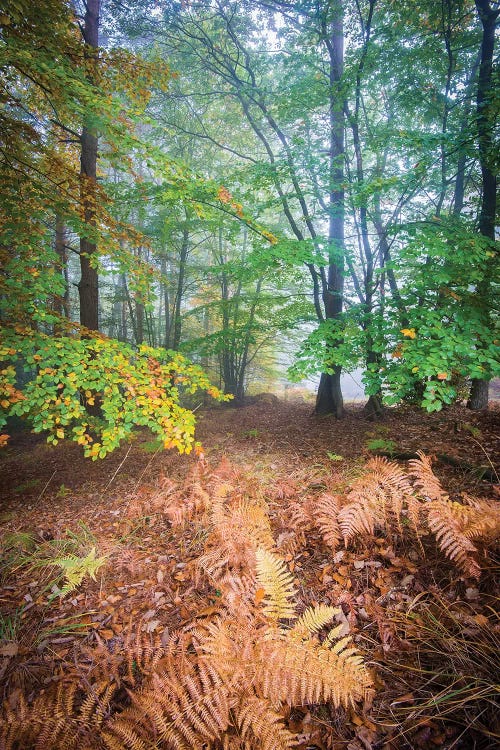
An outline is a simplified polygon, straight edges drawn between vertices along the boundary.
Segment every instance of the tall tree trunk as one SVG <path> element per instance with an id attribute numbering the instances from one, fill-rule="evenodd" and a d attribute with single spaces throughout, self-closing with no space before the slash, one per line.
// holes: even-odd
<path id="1" fill-rule="evenodd" d="M 135 308 L 136 330 L 136 344 L 139 345 L 144 342 L 144 323 L 145 311 L 144 304 L 136 299 L 135 300 Z"/>
<path id="2" fill-rule="evenodd" d="M 179 271 L 175 304 L 173 316 L 174 317 L 172 349 L 177 350 L 181 340 L 182 327 L 181 306 L 184 294 L 184 286 L 186 266 L 189 247 L 189 229 L 185 226 L 183 230 L 181 249 L 179 263 Z"/>
<path id="3" fill-rule="evenodd" d="M 143 302 L 141 298 L 138 299 L 137 292 L 134 299 L 136 330 L 135 336 L 136 340 L 136 344 L 139 345 L 144 342 L 144 329 L 145 307 Z M 142 257 L 142 249 L 140 246 L 137 250 L 137 257 L 140 258 Z"/>
<path id="4" fill-rule="evenodd" d="M 162 284 L 164 311 L 165 318 L 164 325 L 163 345 L 166 350 L 170 348 L 171 331 L 172 323 L 170 313 L 170 298 L 167 280 L 167 261 L 165 256 L 162 256 L 161 261 Z M 159 340 L 161 340 L 162 336 L 159 336 Z"/>
<path id="5" fill-rule="evenodd" d="M 98 273 L 94 265 L 97 249 L 95 241 L 92 236 L 95 226 L 95 213 L 97 162 L 98 142 L 96 133 L 94 128 L 84 123 L 80 138 L 81 148 L 80 165 L 81 197 L 85 224 L 89 231 L 89 236 L 85 235 L 80 238 L 80 259 L 81 277 L 78 286 L 80 302 L 80 323 L 88 329 L 97 331 L 99 326 Z M 86 0 L 83 30 L 83 36 L 85 44 L 85 60 L 87 67 L 87 76 L 91 84 L 95 83 L 96 77 L 100 0 Z"/>
<path id="6" fill-rule="evenodd" d="M 343 73 L 344 42 L 343 37 L 343 9 L 339 1 L 336 10 L 336 18 L 332 21 L 331 28 L 327 29 L 325 20 L 325 43 L 329 53 L 329 78 L 330 90 L 329 113 L 330 140 L 329 149 L 329 259 L 327 288 L 323 296 L 326 320 L 338 320 L 342 314 L 343 304 L 344 272 L 344 190 L 342 186 L 344 175 L 345 135 L 344 103 L 340 85 Z M 316 399 L 316 414 L 331 414 L 340 419 L 344 413 L 343 399 L 340 383 L 341 367 L 335 366 L 332 373 L 322 373 Z"/>
<path id="7" fill-rule="evenodd" d="M 61 217 L 62 216 L 56 215 L 55 238 L 55 251 L 57 256 L 56 267 L 56 272 L 64 277 L 64 290 L 63 295 L 55 295 L 53 305 L 54 312 L 62 318 L 69 318 L 69 289 L 67 267 L 66 236 L 65 226 Z M 64 335 L 64 329 L 60 322 L 54 323 L 54 335 Z"/>
<path id="8" fill-rule="evenodd" d="M 477 95 L 477 121 L 479 154 L 482 179 L 482 193 L 479 226 L 480 233 L 491 241 L 494 254 L 496 208 L 497 198 L 497 179 L 491 167 L 494 147 L 493 136 L 495 124 L 492 120 L 490 107 L 493 94 L 493 60 L 496 22 L 500 11 L 491 7 L 489 0 L 476 0 L 476 7 L 483 29 Z M 488 379 L 473 379 L 468 405 L 472 410 L 483 410 L 488 408 Z M 478 285 L 477 292 L 481 302 L 485 307 L 485 317 L 489 318 L 488 300 L 490 293 L 489 275 L 485 275 L 483 282 Z"/>

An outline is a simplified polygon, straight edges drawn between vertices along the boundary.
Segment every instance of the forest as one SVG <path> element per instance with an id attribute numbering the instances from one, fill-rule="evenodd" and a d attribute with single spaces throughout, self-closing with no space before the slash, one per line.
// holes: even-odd
<path id="1" fill-rule="evenodd" d="M 499 409 L 496 396 L 500 377 L 498 191 L 500 93 L 497 43 L 500 9 L 498 0 L 57 0 L 0 0 L 0 750 L 287 750 L 399 750 L 429 748 L 489 750 L 500 743 L 498 651 Z M 358 379 L 365 397 L 352 403 L 344 391 L 348 374 Z"/>

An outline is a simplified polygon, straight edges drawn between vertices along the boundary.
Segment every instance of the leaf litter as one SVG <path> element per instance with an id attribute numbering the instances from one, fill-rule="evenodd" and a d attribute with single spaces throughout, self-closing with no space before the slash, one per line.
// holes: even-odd
<path id="1" fill-rule="evenodd" d="M 336 618 L 343 636 L 349 633 L 372 665 L 376 688 L 373 702 L 349 711 L 311 706 L 283 714 L 300 747 L 350 750 L 443 747 L 495 747 L 499 729 L 490 707 L 493 702 L 491 656 L 500 636 L 495 597 L 493 551 L 480 582 L 467 580 L 433 548 L 423 555 L 417 543 L 394 549 L 393 540 L 378 535 L 332 554 L 315 529 L 308 534 L 305 547 L 296 548 L 294 534 L 282 516 L 291 501 L 325 491 L 339 466 L 347 477 L 358 474 L 369 453 L 370 440 L 390 440 L 400 452 L 447 453 L 470 464 L 498 466 L 499 411 L 474 415 L 456 406 L 440 414 L 426 415 L 408 408 L 389 411 L 381 426 L 365 420 L 360 409 L 354 409 L 340 422 L 313 416 L 311 404 L 259 401 L 243 408 L 209 408 L 200 414 L 197 435 L 205 447 L 204 461 L 215 467 L 224 457 L 253 483 L 266 488 L 275 540 L 296 580 L 300 609 L 319 603 L 341 607 Z M 82 670 L 88 647 L 99 645 L 119 650 L 127 634 L 138 629 L 164 643 L 180 627 L 217 611 L 217 592 L 194 576 L 194 562 L 204 549 L 204 529 L 188 523 L 177 527 L 165 509 L 165 498 L 177 498 L 183 492 L 201 506 L 205 489 L 189 479 L 197 459 L 159 450 L 150 452 L 151 435 L 139 431 L 132 442 L 96 464 L 86 461 L 73 443 L 49 448 L 36 436 L 20 432 L 2 454 L 0 478 L 3 562 L 0 629 L 0 696 L 12 709 L 23 694 L 29 700 L 50 684 Z M 69 593 L 52 582 L 50 573 L 15 560 L 21 549 L 27 559 L 32 553 L 28 539 L 35 547 L 66 539 L 70 534 L 81 546 L 81 560 L 86 554 L 106 561 Z M 450 496 L 494 497 L 496 488 L 469 471 L 439 463 L 434 470 Z M 474 661 L 480 662 L 470 684 L 469 668 Z"/>

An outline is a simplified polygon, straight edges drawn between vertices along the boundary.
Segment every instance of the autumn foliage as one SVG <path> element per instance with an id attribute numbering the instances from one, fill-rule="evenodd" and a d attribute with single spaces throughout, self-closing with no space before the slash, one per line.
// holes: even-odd
<path id="1" fill-rule="evenodd" d="M 182 453 L 189 453 L 196 445 L 194 438 L 195 419 L 193 412 L 179 404 L 182 394 L 193 394 L 199 389 L 219 400 L 227 399 L 208 379 L 202 370 L 177 352 L 143 346 L 136 351 L 131 347 L 105 338 L 87 339 L 41 336 L 31 339 L 13 336 L 10 342 L 6 336 L 0 355 L 3 366 L 0 372 L 0 426 L 5 424 L 9 416 L 25 417 L 33 426 L 34 432 L 46 432 L 48 441 L 55 445 L 66 437 L 83 446 L 85 454 L 93 459 L 103 458 L 129 436 L 135 426 L 149 427 L 162 441 L 165 448 L 175 448 Z M 21 391 L 16 385 L 16 369 L 24 367 L 29 381 Z"/>

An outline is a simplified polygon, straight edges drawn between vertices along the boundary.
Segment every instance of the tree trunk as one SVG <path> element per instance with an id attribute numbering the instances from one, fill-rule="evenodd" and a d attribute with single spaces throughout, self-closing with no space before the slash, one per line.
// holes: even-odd
<path id="1" fill-rule="evenodd" d="M 80 302 L 80 323 L 88 329 L 97 331 L 99 326 L 98 273 L 93 263 L 97 252 L 97 247 L 92 235 L 95 230 L 95 213 L 97 162 L 97 153 L 98 145 L 97 136 L 94 129 L 84 124 L 80 138 L 81 146 L 80 166 L 81 196 L 85 224 L 89 231 L 89 235 L 80 237 L 80 259 L 81 277 L 78 286 Z M 99 13 L 100 0 L 86 0 L 83 33 L 85 45 L 85 59 L 88 71 L 87 76 L 90 82 L 94 84 L 96 72 L 94 68 L 97 64 Z"/>
<path id="2" fill-rule="evenodd" d="M 179 262 L 179 271 L 177 285 L 177 289 L 173 316 L 174 320 L 172 348 L 177 351 L 181 342 L 182 327 L 181 306 L 183 301 L 184 291 L 185 276 L 189 246 L 189 230 L 186 225 L 183 230 L 182 241 Z"/>
<path id="3" fill-rule="evenodd" d="M 327 287 L 323 295 L 326 320 L 340 319 L 343 307 L 344 271 L 344 190 L 342 186 L 344 177 L 345 131 L 344 103 L 340 85 L 343 75 L 344 53 L 343 26 L 343 10 L 338 2 L 336 16 L 331 23 L 329 33 L 325 35 L 325 43 L 329 53 L 329 77 L 330 89 L 329 112 L 329 236 L 329 261 Z M 343 399 L 340 383 L 341 369 L 338 365 L 332 374 L 322 373 L 316 399 L 316 414 L 333 414 L 337 419 L 344 415 Z M 327 29 L 325 21 L 325 33 Z"/>
<path id="4" fill-rule="evenodd" d="M 497 196 L 497 179 L 491 165 L 494 154 L 494 144 L 493 133 L 495 124 L 491 116 L 490 105 L 493 94 L 493 63 L 496 23 L 500 11 L 492 9 L 489 0 L 476 0 L 476 7 L 483 29 L 477 95 L 477 118 L 478 142 L 482 179 L 482 187 L 481 208 L 479 218 L 479 232 L 492 242 L 493 260 L 496 260 L 495 239 L 495 227 Z M 473 379 L 469 400 L 467 405 L 469 409 L 478 410 L 488 409 L 488 380 Z M 485 317 L 489 323 L 490 313 L 487 301 L 490 293 L 490 276 L 485 274 L 483 281 L 478 285 L 477 293 L 485 309 Z"/>
<path id="5" fill-rule="evenodd" d="M 319 415 L 332 415 L 338 419 L 342 418 L 345 414 L 343 406 L 343 398 L 340 384 L 341 368 L 338 366 L 333 374 L 322 373 L 321 376 L 316 398 L 315 413 Z"/>
<path id="6" fill-rule="evenodd" d="M 474 410 L 488 410 L 489 392 L 489 380 L 484 380 L 474 379 L 472 382 L 469 398 L 467 402 L 467 408 Z"/>
<path id="7" fill-rule="evenodd" d="M 66 231 L 64 223 L 59 215 L 56 216 L 55 239 L 55 250 L 57 257 L 55 272 L 64 277 L 64 291 L 63 295 L 54 295 L 53 309 L 57 316 L 61 318 L 69 318 L 69 291 L 67 273 Z M 64 335 L 65 331 L 61 322 L 55 322 L 53 331 L 55 336 Z"/>

